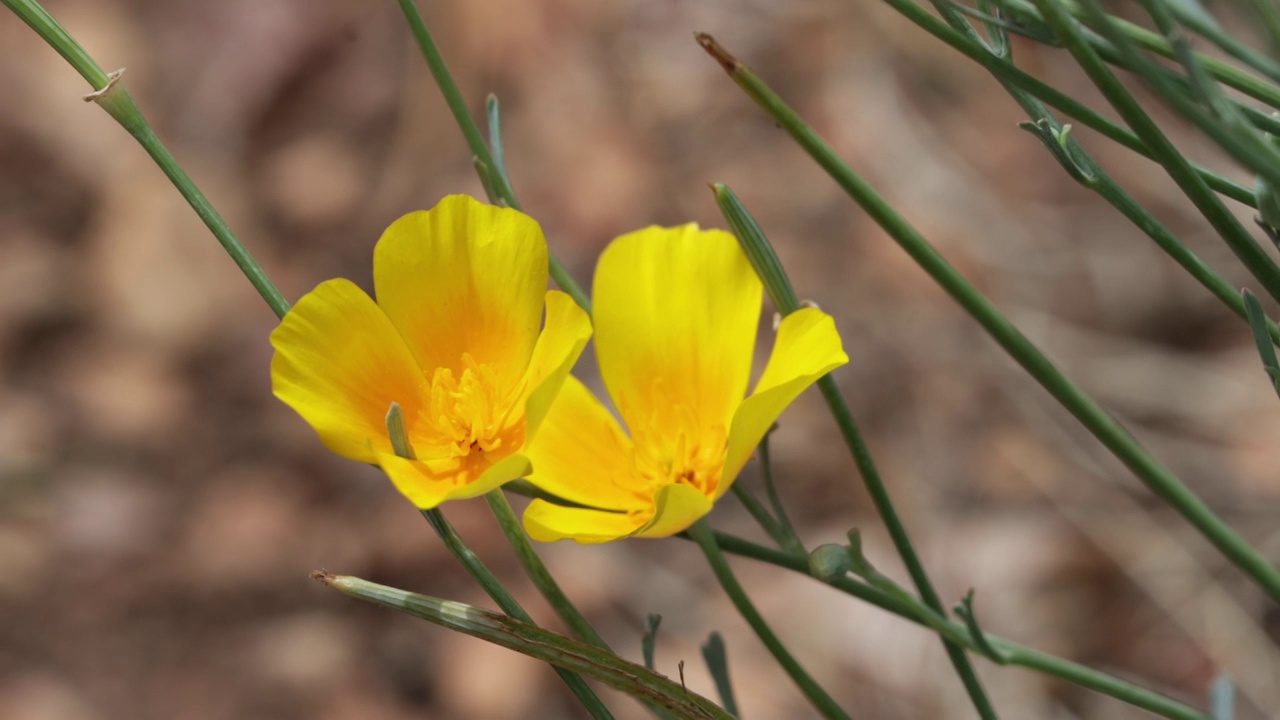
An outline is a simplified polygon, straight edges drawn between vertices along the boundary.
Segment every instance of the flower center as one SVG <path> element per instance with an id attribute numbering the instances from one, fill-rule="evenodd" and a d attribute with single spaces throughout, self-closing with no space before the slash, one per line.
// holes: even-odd
<path id="1" fill-rule="evenodd" d="M 425 382 L 425 399 L 413 430 L 413 443 L 420 456 L 428 458 L 464 457 L 474 452 L 486 453 L 502 448 L 508 417 L 516 404 L 508 401 L 508 395 L 499 385 L 496 374 L 491 365 L 478 363 L 468 353 L 462 355 L 462 371 L 456 375 L 450 368 L 437 368 Z"/>
<path id="2" fill-rule="evenodd" d="M 722 475 L 727 452 L 727 429 L 721 424 L 706 426 L 686 404 L 669 402 L 662 405 L 665 411 L 660 418 L 654 418 L 645 427 L 633 429 L 634 453 L 633 461 L 639 474 L 650 482 L 649 494 L 658 487 L 672 483 L 689 485 L 708 495 L 714 493 Z"/>

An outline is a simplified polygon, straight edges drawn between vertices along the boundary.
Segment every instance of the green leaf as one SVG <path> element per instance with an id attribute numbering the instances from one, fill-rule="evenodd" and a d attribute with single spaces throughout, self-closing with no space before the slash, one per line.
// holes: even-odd
<path id="1" fill-rule="evenodd" d="M 645 632 L 642 637 L 642 653 L 645 667 L 651 670 L 654 670 L 654 661 L 657 632 L 661 622 L 662 618 L 661 614 L 651 613 L 646 616 Z"/>
<path id="2" fill-rule="evenodd" d="M 726 649 L 723 639 L 718 632 L 712 632 L 706 642 L 701 647 L 702 654 L 715 683 L 722 704 L 725 710 L 736 717 L 740 717 L 733 692 L 727 665 L 728 661 Z"/>
<path id="3" fill-rule="evenodd" d="M 1257 297 L 1248 290 L 1244 288 L 1242 295 L 1245 305 L 1251 331 L 1260 355 L 1264 369 L 1271 381 L 1274 389 L 1280 396 L 1280 364 L 1277 360 L 1277 356 L 1268 331 L 1267 317 Z"/>

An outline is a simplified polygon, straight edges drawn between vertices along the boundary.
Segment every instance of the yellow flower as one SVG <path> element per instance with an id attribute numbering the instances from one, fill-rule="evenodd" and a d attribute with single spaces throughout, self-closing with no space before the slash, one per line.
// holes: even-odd
<path id="1" fill-rule="evenodd" d="M 652 227 L 616 239 L 601 256 L 593 282 L 597 356 L 604 383 L 631 437 L 583 384 L 570 377 L 550 410 L 529 455 L 535 469 L 529 481 L 557 496 L 587 508 L 570 508 L 535 499 L 523 517 L 529 536 L 544 542 L 570 538 L 582 543 L 605 542 L 627 536 L 664 537 L 684 530 L 709 511 L 716 500 L 726 492 L 774 420 L 809 384 L 848 361 L 831 317 L 815 308 L 805 308 L 782 319 L 769 361 L 752 394 L 746 397 L 762 300 L 761 284 L 732 235 L 688 225 L 670 229 Z"/>
<path id="2" fill-rule="evenodd" d="M 352 460 L 379 465 L 407 498 L 425 510 L 446 500 L 478 496 L 529 472 L 525 451 L 591 334 L 590 319 L 564 292 L 547 291 L 548 259 L 544 237 L 537 222 L 517 211 L 482 204 L 466 196 L 450 196 L 429 211 L 412 213 L 397 220 L 383 233 L 374 250 L 373 269 L 377 303 L 348 279 L 326 280 L 297 303 L 271 335 L 273 392 L 313 427 L 330 450 Z M 385 425 L 392 402 L 399 403 L 415 460 L 396 456 Z M 539 332 L 545 303 L 546 324 Z"/>

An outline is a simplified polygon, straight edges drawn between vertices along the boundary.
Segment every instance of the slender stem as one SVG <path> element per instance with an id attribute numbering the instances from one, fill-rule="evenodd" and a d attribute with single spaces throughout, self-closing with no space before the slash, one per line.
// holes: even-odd
<path id="1" fill-rule="evenodd" d="M 838 424 L 869 494 L 917 588 L 925 603 L 941 615 L 945 615 L 945 610 L 918 556 L 849 410 L 831 378 L 828 374 L 819 380 L 818 384 Z M 765 233 L 731 190 L 723 184 L 712 184 L 712 188 L 717 203 L 780 313 L 785 316 L 797 311 L 800 305 L 792 285 Z M 944 639 L 947 654 L 980 715 L 985 719 L 993 719 L 997 716 L 963 649 Z"/>
<path id="2" fill-rule="evenodd" d="M 999 80 L 1025 90 L 1040 100 L 1125 147 L 1149 159 L 1156 160 L 1154 154 L 1137 135 L 1049 85 L 1026 73 L 957 32 L 910 0 L 883 0 L 898 12 L 919 27 L 979 64 Z M 1251 189 L 1201 166 L 1193 165 L 1194 171 L 1214 190 L 1238 202 L 1256 208 L 1258 204 Z"/>
<path id="3" fill-rule="evenodd" d="M 731 486 L 731 491 L 738 499 L 761 527 L 779 547 L 789 550 L 798 550 L 803 551 L 803 547 L 797 547 L 797 540 L 788 534 L 763 505 L 740 481 Z"/>
<path id="4" fill-rule="evenodd" d="M 284 317 L 290 306 L 256 261 L 157 137 L 127 91 L 119 81 L 120 73 L 106 74 L 63 27 L 46 12 L 40 4 L 31 0 L 0 0 L 71 64 L 91 85 L 95 92 L 86 98 L 97 103 L 132 136 L 152 158 L 214 235 L 225 250 L 278 317 Z"/>
<path id="5" fill-rule="evenodd" d="M 1273 298 L 1280 300 L 1280 270 L 1240 222 L 1209 189 L 1203 180 L 1131 94 L 1107 67 L 1097 52 L 1086 40 L 1075 19 L 1066 13 L 1058 3 L 1035 0 L 1041 16 L 1080 64 L 1086 73 L 1124 120 L 1153 152 L 1156 159 L 1187 197 L 1210 223 L 1232 251 Z M 1267 156 L 1276 154 L 1271 150 L 1261 146 L 1261 140 L 1242 128 L 1222 126 L 1169 84 L 1158 67 L 1141 59 L 1126 45 L 1121 44 L 1123 37 L 1118 27 L 1108 24 L 1103 28 L 1129 67 L 1143 76 L 1163 98 L 1204 130 L 1226 151 L 1239 161 L 1280 186 L 1280 163 L 1269 164 Z"/>
<path id="6" fill-rule="evenodd" d="M 1162 716 L 1179 720 L 1211 720 L 1207 713 L 1153 691 L 1075 662 L 1037 651 L 990 633 L 984 633 L 985 640 L 997 650 L 1009 665 L 1019 666 L 1068 681 Z M 830 583 L 836 589 L 919 625 L 935 630 L 952 641 L 976 652 L 981 649 L 962 623 L 945 619 L 909 595 L 889 593 L 849 576 Z M 806 556 L 763 546 L 722 532 L 713 532 L 713 540 L 721 550 L 810 576 L 809 562 Z M 689 532 L 676 537 L 697 542 Z"/>
<path id="7" fill-rule="evenodd" d="M 557 614 L 579 640 L 608 650 L 608 645 L 562 590 L 539 557 L 501 489 L 496 489 L 485 496 L 491 510 L 529 577 Z"/>
<path id="8" fill-rule="evenodd" d="M 769 445 L 769 437 L 770 433 L 766 433 L 757 450 L 767 495 L 777 519 L 787 536 L 794 538 L 796 547 L 788 548 L 796 551 L 803 552 L 805 548 L 788 516 L 777 490 L 772 469 Z"/>
<path id="9" fill-rule="evenodd" d="M 700 546 L 720 584 L 743 617 L 779 663 L 813 705 L 824 717 L 848 720 L 849 717 L 800 665 L 773 632 L 754 606 L 734 575 L 729 563 L 717 545 L 707 520 L 703 517 L 686 532 Z"/>
<path id="10" fill-rule="evenodd" d="M 1250 0 L 1250 4 L 1266 29 L 1268 34 L 1268 43 L 1273 53 L 1280 53 L 1280 11 L 1276 7 L 1273 0 Z"/>
<path id="11" fill-rule="evenodd" d="M 1280 109 L 1280 88 L 1223 61 L 1197 53 L 1197 61 L 1203 64 L 1210 76 L 1222 83 L 1274 108 Z M 1166 38 L 1157 33 L 1120 18 L 1108 16 L 1109 20 L 1126 41 L 1166 58 L 1176 59 L 1176 54 Z M 1029 0 L 994 0 L 1000 5 L 1044 22 L 1044 17 Z M 1097 51 L 1109 56 L 1108 61 L 1128 70 L 1134 69 L 1121 58 L 1111 53 L 1113 49 L 1101 38 L 1094 36 L 1088 39 Z M 1081 3 L 1073 0 L 1059 3 L 1065 10 L 1078 19 L 1084 21 L 1090 17 Z"/>
<path id="12" fill-rule="evenodd" d="M 709 701 L 670 679 L 648 669 L 626 661 L 605 650 L 564 637 L 531 624 L 460 602 L 439 599 L 369 582 L 359 578 L 315 572 L 312 577 L 350 596 L 397 610 L 459 632 L 479 638 L 564 669 L 580 673 L 644 701 L 660 705 L 678 717 L 693 720 L 732 720 L 730 715 Z"/>
<path id="13" fill-rule="evenodd" d="M 760 80 L 708 37 L 704 41 L 737 84 L 760 105 L 887 233 L 1041 385 L 1158 496 L 1165 500 L 1228 558 L 1265 590 L 1272 599 L 1280 603 L 1280 571 L 1193 494 L 1176 476 L 1149 454 L 1127 430 L 1070 380 L 989 301 L 935 250 L 924 238 L 839 157 L 800 117 Z"/>
<path id="14" fill-rule="evenodd" d="M 1070 175 L 1082 185 L 1096 192 L 1154 241 L 1156 245 L 1241 318 L 1248 319 L 1243 300 L 1233 285 L 1225 280 L 1183 244 L 1104 171 L 1098 164 L 1052 116 L 1044 105 L 1029 93 L 1008 80 L 997 77 L 1002 86 L 1033 121 L 1031 128 L 1039 134 L 1048 133 L 1043 139 L 1050 150 L 1055 152 Z M 1280 327 L 1268 320 L 1268 330 L 1274 342 L 1280 343 Z M 969 27 L 962 17 L 955 20 Z"/>
<path id="15" fill-rule="evenodd" d="M 506 167 L 496 163 L 467 107 L 466 103 L 413 0 L 398 0 L 431 73 L 472 152 L 487 169 L 494 170 Z M 550 257 L 550 274 L 558 286 L 572 297 L 579 306 L 590 313 L 591 305 L 587 295 L 555 257 Z M 497 195 L 489 200 L 517 209 L 521 207 L 510 184 L 503 179 L 488 184 Z"/>
<path id="16" fill-rule="evenodd" d="M 532 625 L 532 619 L 485 565 L 464 542 L 438 509 L 421 512 L 437 533 L 446 547 L 507 615 Z M 558 666 L 552 667 L 593 717 L 603 720 L 614 717 L 594 692 L 578 674 Z"/>
<path id="17" fill-rule="evenodd" d="M 945 609 L 909 539 L 905 526 L 899 518 L 864 440 L 843 397 L 831 376 L 827 375 L 818 381 L 818 386 L 834 417 L 867 489 L 916 588 L 925 604 L 940 616 L 945 616 Z M 945 650 L 982 718 L 996 718 L 995 711 L 965 653 L 954 641 L 944 637 Z"/>
<path id="18" fill-rule="evenodd" d="M 990 633 L 984 633 L 985 639 L 1007 656 L 1007 664 L 1018 665 L 1044 674 L 1069 680 L 1084 687 L 1163 716 L 1183 720 L 1210 720 L 1208 715 L 1188 705 L 1175 701 L 1160 694 L 1074 662 L 1036 651 Z M 853 597 L 921 626 L 935 630 L 937 614 L 913 598 L 905 600 L 850 577 L 844 577 L 828 584 Z M 751 559 L 812 577 L 809 557 L 805 554 L 764 546 L 724 532 L 713 531 L 714 541 L 723 552 Z M 978 651 L 979 647 L 961 624 L 942 618 L 942 626 L 947 627 L 946 634 L 970 650 Z M 565 501 L 526 484 L 508 483 L 503 489 L 527 497 L 536 497 L 561 504 Z M 694 541 L 689 532 L 675 535 L 682 540 Z"/>
<path id="19" fill-rule="evenodd" d="M 1132 116 L 1112 98 L 1124 89 L 1106 67 L 1106 62 L 1122 67 L 1140 77 L 1168 105 L 1193 123 L 1238 162 L 1274 183 L 1280 183 L 1280 154 L 1265 144 L 1249 126 L 1246 117 L 1255 123 L 1266 116 L 1256 111 L 1248 112 L 1240 103 L 1224 98 L 1207 110 L 1193 99 L 1199 92 L 1187 93 L 1187 82 L 1203 84 L 1222 78 L 1214 62 L 1162 38 L 1160 54 L 1166 54 L 1203 71 L 1205 77 L 1179 81 L 1164 67 L 1139 54 L 1135 48 L 1147 46 L 1127 32 L 1124 23 L 1104 13 L 1099 5 L 1092 0 L 1071 4 L 1090 22 L 1100 30 L 1101 36 L 1089 29 L 1075 27 L 1078 20 L 1056 1 L 1048 11 L 1042 0 L 1036 0 L 1040 19 L 1053 29 L 1059 40 L 1075 55 L 1086 71 L 1130 125 L 1151 146 L 1151 120 L 1135 122 Z M 1025 7 L 1025 0 L 997 0 L 1008 7 Z M 1274 94 L 1278 90 L 1263 81 L 1244 75 Z M 1205 212 L 1194 195 L 1184 187 L 1184 192 Z M 1222 230 L 1210 213 L 1205 214 L 1222 234 Z M 1138 104 L 1130 97 L 1129 103 L 1136 108 Z M 1169 167 L 1162 157 L 1159 162 Z M 1161 147 L 1152 147 L 1159 154 Z"/>
<path id="20" fill-rule="evenodd" d="M 1179 23 L 1207 39 L 1226 53 L 1256 70 L 1276 82 L 1280 82 L 1280 65 L 1267 56 L 1242 42 L 1218 25 L 1202 6 L 1197 7 L 1177 2 L 1171 2 L 1166 5 L 1177 19 Z"/>
<path id="21" fill-rule="evenodd" d="M 562 590 L 538 555 L 501 489 L 497 489 L 485 495 L 490 508 L 527 574 L 551 607 L 579 640 L 613 653 L 610 647 Z M 673 720 L 670 710 L 643 698 L 639 698 L 651 712 L 664 720 Z"/>

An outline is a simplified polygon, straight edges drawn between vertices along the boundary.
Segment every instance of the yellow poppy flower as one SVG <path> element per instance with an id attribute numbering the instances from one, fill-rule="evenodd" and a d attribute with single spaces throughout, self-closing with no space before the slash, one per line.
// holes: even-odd
<path id="1" fill-rule="evenodd" d="M 329 449 L 352 460 L 379 465 L 404 495 L 420 508 L 432 508 L 446 500 L 478 496 L 528 473 L 527 446 L 592 333 L 589 318 L 565 293 L 547 290 L 548 254 L 539 224 L 518 211 L 483 204 L 467 196 L 450 196 L 428 211 L 411 213 L 395 221 L 383 234 L 374 249 L 373 270 L 377 303 L 348 279 L 327 280 L 300 300 L 271 335 L 273 393 L 308 421 Z M 385 425 L 392 402 L 400 405 L 414 460 L 396 456 Z M 545 306 L 546 326 L 539 329 Z"/>
<path id="2" fill-rule="evenodd" d="M 709 511 L 713 503 L 726 492 L 774 420 L 809 384 L 848 361 L 832 319 L 816 308 L 804 308 L 782 319 L 769 361 L 752 394 L 746 397 L 762 301 L 762 286 L 732 234 L 689 225 L 668 229 L 653 227 L 617 238 L 600 257 L 594 280 L 595 344 L 603 382 L 631 436 L 584 386 L 571 376 L 553 405 L 529 454 L 534 470 L 528 479 L 548 492 L 587 508 L 571 508 L 536 499 L 523 516 L 529 536 L 542 542 L 571 538 L 582 543 L 605 542 L 627 536 L 664 537 L 684 530 Z"/>

